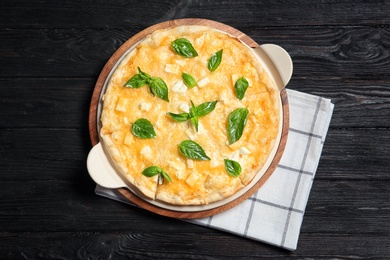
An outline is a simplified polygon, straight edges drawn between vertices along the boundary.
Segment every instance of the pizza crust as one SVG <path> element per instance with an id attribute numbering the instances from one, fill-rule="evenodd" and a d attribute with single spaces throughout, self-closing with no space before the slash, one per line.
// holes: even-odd
<path id="1" fill-rule="evenodd" d="M 266 162 L 275 145 L 280 125 L 280 108 L 279 93 L 271 80 L 247 46 L 226 34 L 204 26 L 181 26 L 157 31 L 148 36 L 122 59 L 109 80 L 103 100 L 100 135 L 106 151 L 119 173 L 147 198 L 175 205 L 203 205 L 222 200 L 233 195 L 250 183 Z M 152 95 L 147 87 L 133 89 L 122 87 L 138 71 L 138 67 L 154 77 L 161 77 L 166 83 L 169 90 L 169 103 Z M 218 100 L 215 110 L 200 119 L 198 132 L 189 122 L 175 122 L 166 113 L 182 113 L 189 109 L 190 101 L 197 105 Z M 243 135 L 238 141 L 230 145 L 227 142 L 227 118 L 230 112 L 239 107 L 245 107 L 250 111 Z M 206 161 L 199 161 L 186 158 L 178 151 L 177 145 L 184 140 L 192 140 L 200 144 L 212 160 Z M 147 118 L 153 125 L 157 138 L 147 139 L 139 139 L 131 133 L 131 124 L 138 118 Z M 172 51 L 169 44 L 174 40 L 182 37 L 188 39 L 200 55 L 194 58 L 183 58 Z M 142 175 L 143 169 L 154 165 L 159 166 L 171 176 L 172 182 L 164 181 L 159 185 L 159 176 L 149 177 Z M 240 100 L 235 96 L 234 83 L 237 77 L 245 76 L 250 83 L 244 98 Z M 239 177 L 235 178 L 227 174 L 223 159 L 231 159 L 239 162 L 243 170 Z M 214 73 L 207 70 L 207 62 L 211 55 L 223 48 L 223 58 L 220 66 Z M 190 73 L 197 81 L 197 86 L 188 89 L 182 81 L 181 72 Z"/>

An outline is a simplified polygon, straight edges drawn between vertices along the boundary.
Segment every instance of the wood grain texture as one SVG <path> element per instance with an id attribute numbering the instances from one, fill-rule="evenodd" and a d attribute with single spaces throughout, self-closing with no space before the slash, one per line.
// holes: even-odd
<path id="1" fill-rule="evenodd" d="M 367 1 L 304 0 L 300 1 L 221 1 L 217 0 L 167 1 L 50 1 L 5 0 L 0 3 L 0 237 L 0 259 L 262 259 L 388 259 L 390 254 L 389 198 L 390 176 L 389 166 L 390 106 L 390 2 L 381 0 Z M 88 125 L 89 105 L 94 86 L 104 65 L 115 51 L 128 39 L 145 28 L 164 21 L 190 17 L 217 20 L 240 30 L 259 43 L 275 43 L 286 49 L 292 57 L 294 64 L 294 73 L 288 88 L 329 98 L 335 103 L 334 113 L 304 217 L 297 250 L 290 252 L 259 242 L 219 231 L 160 216 L 141 209 L 93 195 L 94 184 L 87 174 L 85 159 L 90 148 Z"/>
<path id="2" fill-rule="evenodd" d="M 378 0 L 372 1 L 366 1 L 362 0 L 341 2 L 335 0 L 317 1 L 287 1 L 279 0 L 270 2 L 245 0 L 237 1 L 202 1 L 198 0 L 190 1 L 158 1 L 154 0 L 142 1 L 126 1 L 116 0 L 108 2 L 102 0 L 91 2 L 68 1 L 64 4 L 50 1 L 32 1 L 28 2 L 7 0 L 2 2 L 2 7 L 0 11 L 0 27 L 5 28 L 85 28 L 113 28 L 141 26 L 146 27 L 163 21 L 181 18 L 195 17 L 206 19 L 218 20 L 238 28 L 239 24 L 243 27 L 272 27 L 281 26 L 285 27 L 306 26 L 335 26 L 360 24 L 361 25 L 390 25 L 390 2 Z"/>
<path id="3" fill-rule="evenodd" d="M 199 233 L 211 233 L 210 229 L 187 223 L 181 220 L 159 216 L 146 210 L 114 201 L 94 195 L 92 181 L 87 179 L 87 173 L 79 171 L 79 176 L 69 180 L 58 180 L 54 176 L 50 181 L 40 180 L 29 181 L 25 186 L 20 185 L 17 180 L 9 181 L 4 181 L 2 201 L 0 212 L 1 218 L 7 225 L 3 224 L 0 232 L 49 232 L 57 230 L 70 232 L 75 231 L 101 232 L 110 231 L 152 232 L 171 235 L 194 232 Z M 358 180 L 318 179 L 314 183 L 305 215 L 302 233 L 308 233 L 350 235 L 389 235 L 390 224 L 387 220 L 390 213 L 390 180 Z"/>
<path id="4" fill-rule="evenodd" d="M 236 27 L 259 44 L 270 43 L 278 44 L 288 51 L 294 63 L 294 69 L 293 78 L 315 79 L 320 78 L 336 79 L 340 78 L 361 79 L 390 78 L 390 29 L 381 27 L 375 28 L 364 26 L 354 26 L 352 27 L 323 27 L 319 29 L 315 27 L 295 28 L 270 28 Z M 0 37 L 2 41 L 0 48 L 0 64 L 2 68 L 0 72 L 0 78 L 17 77 L 48 77 L 71 78 L 97 77 L 105 64 L 118 48 L 130 38 L 149 27 L 139 26 L 140 27 L 105 29 L 100 30 L 94 29 L 39 29 L 35 30 L 19 29 L 0 29 Z"/>
<path id="5" fill-rule="evenodd" d="M 387 247 L 389 243 L 388 236 L 382 235 L 363 235 L 359 236 L 323 234 L 314 233 L 301 235 L 300 252 L 288 252 L 268 245 L 263 245 L 259 242 L 233 236 L 228 237 L 218 231 L 201 234 L 193 233 L 186 233 L 175 235 L 169 233 L 164 236 L 160 233 L 148 232 L 143 233 L 118 231 L 119 232 L 57 232 L 36 234 L 27 232 L 20 236 L 10 233 L 0 233 L 0 239 L 4 242 L 0 246 L 0 253 L 10 259 L 52 259 L 59 258 L 65 255 L 73 259 L 233 259 L 240 259 L 245 251 L 245 258 L 254 259 L 262 258 L 283 259 L 302 259 L 301 254 L 311 258 L 331 259 L 334 255 L 339 259 L 386 259 L 388 255 Z M 350 245 L 341 251 L 334 246 L 335 239 L 345 245 Z M 37 247 L 27 250 L 32 241 L 36 241 Z M 316 247 L 310 247 L 309 244 L 316 244 Z M 64 240 L 70 237 L 73 239 Z"/>

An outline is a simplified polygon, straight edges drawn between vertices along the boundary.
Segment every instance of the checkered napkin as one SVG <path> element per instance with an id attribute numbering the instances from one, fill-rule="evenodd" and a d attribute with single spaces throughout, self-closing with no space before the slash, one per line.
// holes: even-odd
<path id="1" fill-rule="evenodd" d="M 296 250 L 300 231 L 306 205 L 317 168 L 334 107 L 330 100 L 296 91 L 287 89 L 290 114 L 289 130 L 286 147 L 280 162 L 275 171 L 262 187 L 249 198 L 232 209 L 207 218 L 185 220 L 192 223 L 209 227 L 243 236 L 251 239 L 260 241 L 290 250 Z M 111 190 L 97 186 L 95 192 L 96 194 L 127 203 L 131 203 L 125 198 Z"/>

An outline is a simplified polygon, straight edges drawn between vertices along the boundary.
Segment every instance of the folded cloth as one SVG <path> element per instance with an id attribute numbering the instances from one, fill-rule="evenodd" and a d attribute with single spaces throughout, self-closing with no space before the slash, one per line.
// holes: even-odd
<path id="1" fill-rule="evenodd" d="M 262 187 L 249 198 L 232 209 L 213 216 L 199 219 L 185 220 L 193 223 L 224 231 L 267 243 L 290 250 L 296 249 L 306 206 L 329 126 L 334 106 L 329 99 L 287 89 L 290 117 L 286 147 L 280 162 L 271 176 Z M 95 190 L 96 194 L 131 204 L 128 200 L 119 193 L 102 187 L 98 185 Z"/>

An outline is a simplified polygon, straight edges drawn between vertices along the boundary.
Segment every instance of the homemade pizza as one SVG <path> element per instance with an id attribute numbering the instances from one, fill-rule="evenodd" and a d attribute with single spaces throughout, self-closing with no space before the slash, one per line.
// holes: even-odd
<path id="1" fill-rule="evenodd" d="M 266 163 L 277 143 L 281 121 L 280 117 L 281 109 L 279 92 L 273 82 L 249 48 L 237 39 L 227 34 L 205 26 L 179 26 L 174 28 L 158 30 L 149 35 L 132 49 L 122 58 L 110 77 L 103 98 L 100 135 L 105 150 L 118 172 L 133 186 L 148 198 L 175 205 L 202 205 L 222 200 L 231 196 L 251 183 L 254 178 Z"/>

